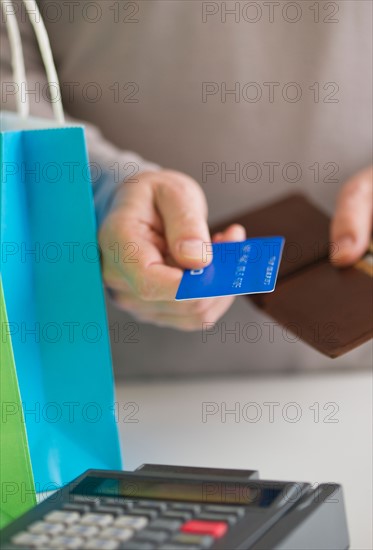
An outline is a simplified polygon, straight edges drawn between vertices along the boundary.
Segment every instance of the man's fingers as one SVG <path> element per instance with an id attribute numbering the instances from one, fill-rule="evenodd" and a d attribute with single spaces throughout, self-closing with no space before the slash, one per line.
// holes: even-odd
<path id="1" fill-rule="evenodd" d="M 162 258 L 157 258 L 158 252 L 152 245 L 143 241 L 138 243 L 139 249 L 139 259 L 137 263 L 129 263 L 123 266 L 123 273 L 133 290 L 140 299 L 146 301 L 161 301 L 174 300 L 182 275 L 182 271 L 178 268 L 165 265 Z"/>
<path id="2" fill-rule="evenodd" d="M 372 229 L 373 205 L 372 170 L 368 170 L 359 174 L 355 177 L 343 187 L 338 198 L 336 210 L 331 227 L 331 240 L 333 244 L 331 255 L 331 261 L 337 265 L 342 266 L 347 266 L 357 261 L 364 253 L 368 247 L 370 241 Z"/>
<path id="3" fill-rule="evenodd" d="M 224 314 L 233 302 L 234 297 L 227 297 L 216 299 L 197 300 L 192 302 L 148 302 L 142 301 L 132 295 L 127 293 L 116 292 L 111 295 L 117 306 L 132 314 L 139 322 L 150 322 L 162 326 L 168 326 L 174 328 L 186 330 L 202 330 L 214 323 Z"/>
<path id="4" fill-rule="evenodd" d="M 245 240 L 246 236 L 246 230 L 242 225 L 238 224 L 233 224 L 222 232 L 217 233 L 213 237 L 213 242 L 219 243 L 220 242 L 228 242 L 230 241 L 237 242 Z"/>
<path id="5" fill-rule="evenodd" d="M 163 252 L 160 243 L 150 237 L 149 230 L 145 224 L 127 221 L 122 223 L 116 221 L 115 232 L 110 232 L 117 236 L 115 246 L 104 241 L 108 250 L 114 249 L 112 255 L 103 265 L 103 274 L 106 285 L 113 290 L 119 292 L 128 292 L 128 285 L 134 294 L 142 300 L 149 301 L 174 300 L 182 275 L 182 271 L 176 267 L 167 266 L 164 262 Z"/>
<path id="6" fill-rule="evenodd" d="M 187 316 L 181 316 L 157 314 L 154 318 L 153 322 L 160 326 L 166 326 L 186 331 L 202 331 L 211 328 L 211 323 L 216 323 L 230 307 L 234 301 L 234 297 L 227 297 L 216 299 L 212 307 L 203 315 L 198 314 Z"/>
<path id="7" fill-rule="evenodd" d="M 155 313 L 158 315 L 171 315 L 177 317 L 182 317 L 199 316 L 202 318 L 215 304 L 218 299 L 216 298 L 210 298 L 198 300 L 176 301 L 143 301 L 131 292 L 125 291 L 120 291 L 112 293 L 112 297 L 120 307 L 130 312 L 140 312 L 145 315 L 151 315 Z"/>
<path id="8" fill-rule="evenodd" d="M 155 183 L 155 198 L 156 206 L 163 220 L 165 235 L 171 254 L 176 262 L 184 268 L 197 268 L 205 266 L 211 261 L 211 255 L 208 262 L 204 255 L 205 247 L 210 241 L 210 237 L 207 222 L 207 207 L 204 195 L 197 183 L 187 176 L 171 171 L 169 179 L 164 177 Z"/>

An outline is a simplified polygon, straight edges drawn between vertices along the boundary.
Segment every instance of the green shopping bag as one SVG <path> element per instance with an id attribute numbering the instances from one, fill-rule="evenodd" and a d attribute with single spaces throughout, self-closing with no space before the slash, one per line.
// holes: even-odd
<path id="1" fill-rule="evenodd" d="M 8 324 L 2 285 L 2 281 L 0 276 L 0 316 L 1 336 L 0 359 L 0 397 L 1 409 L 0 432 L 0 529 L 33 506 L 36 502 L 33 479 L 24 420 L 13 355 L 12 347 L 7 328 Z"/>

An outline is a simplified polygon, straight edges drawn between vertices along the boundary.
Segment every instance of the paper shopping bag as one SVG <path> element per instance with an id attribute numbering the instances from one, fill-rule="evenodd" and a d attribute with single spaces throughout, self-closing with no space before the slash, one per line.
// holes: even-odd
<path id="1" fill-rule="evenodd" d="M 1 409 L 0 432 L 1 441 L 0 454 L 0 529 L 33 506 L 36 502 L 34 486 L 23 415 L 11 343 L 9 338 L 1 338 L 0 359 L 1 364 L 0 375 L 0 397 Z M 3 294 L 2 283 L 0 276 L 0 321 L 3 336 L 3 328 L 8 326 L 7 316 Z"/>
<path id="2" fill-rule="evenodd" d="M 83 127 L 55 127 L 53 122 L 20 118 L 16 115 L 2 113 L 0 145 L 1 163 L 1 271 L 8 324 L 3 329 L 2 340 L 13 347 L 15 366 L 23 408 L 34 480 L 37 492 L 53 489 L 71 480 L 88 468 L 121 469 L 121 463 L 114 404 L 113 378 L 107 325 L 88 162 Z M 2 459 L 12 461 L 13 451 L 4 442 L 1 434 Z M 27 455 L 26 439 L 19 433 L 19 444 Z"/>

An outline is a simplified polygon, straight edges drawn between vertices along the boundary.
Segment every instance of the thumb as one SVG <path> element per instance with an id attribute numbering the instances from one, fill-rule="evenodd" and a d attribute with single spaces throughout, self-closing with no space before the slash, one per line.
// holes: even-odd
<path id="1" fill-rule="evenodd" d="M 372 185 L 372 169 L 360 172 L 360 173 L 344 185 L 338 197 L 336 210 L 331 227 L 331 241 L 335 246 L 335 250 L 331 257 L 332 262 L 336 265 L 341 266 L 345 266 L 350 265 L 358 260 L 366 251 L 370 242 L 372 227 L 373 206 Z"/>
<path id="2" fill-rule="evenodd" d="M 207 221 L 207 206 L 205 197 L 197 182 L 185 175 L 177 172 L 167 172 L 165 177 L 155 184 L 155 198 L 156 206 L 162 218 L 166 240 L 172 257 L 179 266 L 190 269 L 203 267 L 209 264 L 212 259 L 211 255 L 210 236 Z"/>

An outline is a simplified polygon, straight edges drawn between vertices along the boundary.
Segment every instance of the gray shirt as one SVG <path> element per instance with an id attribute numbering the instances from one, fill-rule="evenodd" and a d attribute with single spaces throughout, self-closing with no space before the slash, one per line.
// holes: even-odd
<path id="1" fill-rule="evenodd" d="M 198 180 L 206 194 L 212 223 L 295 190 L 303 192 L 332 214 L 336 195 L 343 182 L 356 171 L 371 163 L 372 135 L 372 3 L 366 0 L 273 2 L 210 2 L 180 0 L 72 2 L 55 3 L 45 0 L 39 3 L 49 34 L 61 82 L 65 108 L 69 115 L 88 122 L 88 139 L 91 159 L 102 167 L 103 176 L 94 183 L 99 221 L 103 218 L 115 186 L 134 171 L 155 167 L 151 163 L 184 171 Z M 208 336 L 205 332 L 185 333 L 144 324 L 134 324 L 131 318 L 109 306 L 114 358 L 118 371 L 136 375 L 146 373 L 214 372 L 366 365 L 371 363 L 371 346 L 367 345 L 337 360 L 329 360 L 290 336 L 241 297 L 218 324 L 217 334 Z M 37 82 L 45 83 L 34 41 L 27 24 L 22 24 L 30 76 Z M 33 111 L 41 114 L 50 108 L 42 93 L 41 100 L 34 103 Z M 6 57 L 2 62 L 2 71 L 6 70 Z"/>

